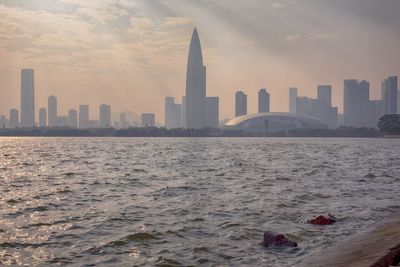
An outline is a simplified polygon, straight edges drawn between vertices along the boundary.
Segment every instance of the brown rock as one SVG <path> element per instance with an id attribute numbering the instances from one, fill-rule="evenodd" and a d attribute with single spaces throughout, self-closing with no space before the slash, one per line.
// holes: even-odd
<path id="1" fill-rule="evenodd" d="M 297 243 L 287 238 L 282 234 L 278 234 L 270 231 L 267 231 L 264 233 L 263 244 L 266 247 L 276 246 L 283 247 L 297 247 Z"/>

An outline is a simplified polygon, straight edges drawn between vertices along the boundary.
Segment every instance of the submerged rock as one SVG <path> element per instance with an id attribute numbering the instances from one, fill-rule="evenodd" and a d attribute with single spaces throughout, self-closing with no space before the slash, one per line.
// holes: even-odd
<path id="1" fill-rule="evenodd" d="M 320 215 L 316 217 L 315 218 L 308 221 L 308 223 L 315 225 L 330 225 L 336 222 L 338 220 L 335 217 L 329 214 L 325 215 Z"/>
<path id="2" fill-rule="evenodd" d="M 285 247 L 297 247 L 297 243 L 287 238 L 282 234 L 278 234 L 270 231 L 266 231 L 265 233 L 264 231 L 263 245 L 266 247 L 276 246 Z"/>

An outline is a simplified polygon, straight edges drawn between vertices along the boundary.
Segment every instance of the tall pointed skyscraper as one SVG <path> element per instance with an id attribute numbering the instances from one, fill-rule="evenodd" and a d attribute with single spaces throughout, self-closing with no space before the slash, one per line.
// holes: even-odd
<path id="1" fill-rule="evenodd" d="M 197 29 L 194 29 L 190 45 L 189 52 L 187 70 L 186 92 L 185 115 L 185 128 L 189 128 L 200 129 L 206 127 L 206 68 L 203 64 L 202 52 L 201 45 Z"/>

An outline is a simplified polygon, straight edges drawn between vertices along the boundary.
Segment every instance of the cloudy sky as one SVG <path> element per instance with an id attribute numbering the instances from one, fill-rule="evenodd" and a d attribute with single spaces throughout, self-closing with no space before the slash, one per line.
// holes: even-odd
<path id="1" fill-rule="evenodd" d="M 315 97 L 317 84 L 332 84 L 334 91 L 334 103 L 342 110 L 343 79 L 350 78 L 366 79 L 371 81 L 371 98 L 380 98 L 380 83 L 387 75 L 400 75 L 400 1 L 396 0 L 174 0 L 0 0 L 0 114 L 8 114 L 9 109 L 15 107 L 19 108 L 21 68 L 35 68 L 37 108 L 46 105 L 48 95 L 58 96 L 60 113 L 66 113 L 69 108 L 77 108 L 79 104 L 90 104 L 93 117 L 97 116 L 99 103 L 109 103 L 115 112 L 130 110 L 136 113 L 157 112 L 158 121 L 163 122 L 164 96 L 173 96 L 179 98 L 184 94 L 186 64 L 189 41 L 194 27 L 198 28 L 204 52 L 204 61 L 207 67 L 208 96 L 221 96 L 221 118 L 233 117 L 235 90 L 242 89 L 248 93 L 249 111 L 256 112 L 257 90 L 266 87 L 271 94 L 272 111 L 288 111 L 288 87 L 298 86 L 300 95 Z"/>

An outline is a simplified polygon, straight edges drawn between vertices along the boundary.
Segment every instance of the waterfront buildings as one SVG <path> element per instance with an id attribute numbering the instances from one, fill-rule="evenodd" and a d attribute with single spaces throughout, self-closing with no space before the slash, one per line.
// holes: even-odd
<path id="1" fill-rule="evenodd" d="M 89 106 L 87 105 L 80 105 L 79 108 L 79 119 L 78 124 L 79 128 L 83 129 L 88 128 L 89 128 Z"/>
<path id="2" fill-rule="evenodd" d="M 155 114 L 153 113 L 143 113 L 141 116 L 141 126 L 144 127 L 155 127 Z"/>
<path id="3" fill-rule="evenodd" d="M 386 79 L 382 82 L 382 86 L 381 90 L 382 96 L 382 115 L 393 114 L 397 114 L 397 103 L 398 77 L 396 76 L 391 76 Z"/>
<path id="4" fill-rule="evenodd" d="M 182 107 L 180 104 L 176 104 L 174 98 L 172 97 L 166 97 L 165 100 L 165 126 L 168 130 L 169 129 L 181 128 L 182 126 L 181 122 L 182 118 L 181 111 L 182 113 Z"/>
<path id="5" fill-rule="evenodd" d="M 369 110 L 370 106 L 369 99 L 369 90 L 370 84 L 366 81 L 359 81 L 354 79 L 344 80 L 344 126 L 353 127 L 368 127 L 372 124 L 369 119 Z"/>
<path id="6" fill-rule="evenodd" d="M 123 129 L 127 128 L 127 124 L 126 113 L 120 113 L 119 126 L 119 128 Z"/>
<path id="7" fill-rule="evenodd" d="M 78 114 L 77 110 L 73 109 L 71 109 L 70 111 L 69 109 L 68 116 L 68 127 L 73 128 L 77 128 L 78 126 Z"/>
<path id="8" fill-rule="evenodd" d="M 235 95 L 235 117 L 237 117 L 242 116 L 247 114 L 247 95 L 242 91 L 237 91 Z"/>
<path id="9" fill-rule="evenodd" d="M 293 114 L 297 112 L 297 103 L 298 91 L 296 87 L 291 87 L 293 88 L 289 88 L 289 113 L 291 113 Z"/>
<path id="10" fill-rule="evenodd" d="M 35 97 L 34 74 L 34 69 L 22 69 L 21 72 L 21 110 L 21 127 L 35 127 Z"/>
<path id="11" fill-rule="evenodd" d="M 99 123 L 100 128 L 107 128 L 112 127 L 111 120 L 111 106 L 105 104 L 101 104 L 99 108 Z"/>
<path id="12" fill-rule="evenodd" d="M 10 117 L 9 124 L 10 128 L 14 128 L 18 127 L 19 121 L 19 117 L 18 110 L 14 109 L 11 109 L 10 112 Z"/>
<path id="13" fill-rule="evenodd" d="M 201 45 L 197 29 L 194 29 L 190 44 L 187 67 L 186 88 L 185 122 L 185 128 L 191 128 L 198 129 L 206 127 L 206 68 L 203 64 L 203 61 Z"/>
<path id="14" fill-rule="evenodd" d="M 206 125 L 204 126 L 211 128 L 218 128 L 219 126 L 219 97 L 207 97 L 206 100 Z"/>
<path id="15" fill-rule="evenodd" d="M 45 107 L 43 107 L 39 109 L 39 126 L 40 128 L 44 128 L 47 127 L 47 111 Z"/>
<path id="16" fill-rule="evenodd" d="M 54 96 L 49 96 L 48 99 L 48 125 L 49 127 L 53 127 L 58 126 L 58 122 L 57 103 L 57 98 Z"/>
<path id="17" fill-rule="evenodd" d="M 267 91 L 266 89 L 260 89 L 260 90 L 258 93 L 258 112 L 261 113 L 266 113 L 270 112 L 270 95 Z"/>

